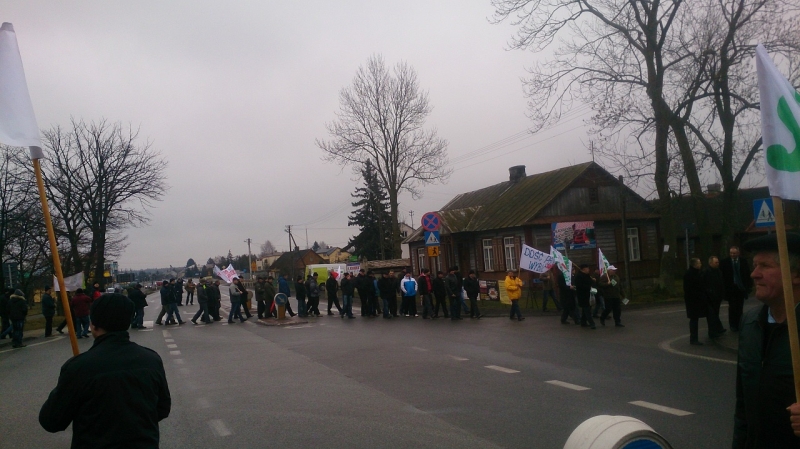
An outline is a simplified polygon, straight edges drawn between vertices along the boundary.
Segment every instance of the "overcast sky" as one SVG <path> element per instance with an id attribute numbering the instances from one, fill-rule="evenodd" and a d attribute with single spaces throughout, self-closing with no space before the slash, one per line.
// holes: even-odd
<path id="1" fill-rule="evenodd" d="M 434 108 L 426 123 L 449 142 L 448 152 L 454 172 L 447 183 L 424 186 L 422 199 L 401 198 L 401 217 L 408 221 L 413 210 L 415 228 L 423 212 L 440 209 L 453 195 L 507 180 L 509 166 L 523 164 L 531 174 L 590 160 L 585 120 L 590 112 L 579 109 L 557 126 L 535 135 L 520 134 L 529 127 L 520 79 L 537 54 L 508 50 L 506 45 L 514 30 L 509 24 L 490 25 L 492 10 L 489 0 L 413 1 L 317 1 L 295 2 L 232 1 L 1 1 L 0 19 L 15 26 L 33 104 L 41 128 L 69 124 L 70 116 L 90 121 L 103 118 L 141 128 L 142 143 L 147 140 L 170 161 L 167 173 L 170 189 L 152 211 L 149 226 L 128 230 L 129 246 L 119 261 L 121 270 L 183 265 L 189 257 L 201 262 L 215 255 L 247 253 L 246 238 L 252 238 L 254 254 L 262 242 L 270 239 L 280 251 L 289 247 L 284 225 L 293 224 L 300 247 L 317 240 L 343 247 L 356 230 L 347 226 L 352 192 L 358 184 L 350 169 L 324 162 L 314 138 L 327 139 L 325 123 L 335 119 L 339 91 L 350 84 L 357 70 L 372 54 L 381 54 L 390 66 L 404 60 L 413 67 Z"/>

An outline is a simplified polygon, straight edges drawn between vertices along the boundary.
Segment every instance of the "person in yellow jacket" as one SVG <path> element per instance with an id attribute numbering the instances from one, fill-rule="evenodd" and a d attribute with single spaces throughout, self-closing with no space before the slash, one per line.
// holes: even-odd
<path id="1" fill-rule="evenodd" d="M 521 288 L 523 284 L 514 271 L 509 271 L 505 279 L 505 287 L 509 298 L 512 304 L 510 316 L 510 319 L 514 319 L 516 315 L 518 321 L 524 320 L 524 317 L 522 317 L 519 305 L 519 300 L 521 297 Z"/>

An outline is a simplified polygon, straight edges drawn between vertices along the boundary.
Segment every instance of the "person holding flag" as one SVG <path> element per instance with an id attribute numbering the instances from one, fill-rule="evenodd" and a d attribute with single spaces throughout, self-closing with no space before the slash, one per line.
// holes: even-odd
<path id="1" fill-rule="evenodd" d="M 755 285 L 755 298 L 765 305 L 745 312 L 740 323 L 733 441 L 732 448 L 800 448 L 800 344 L 797 325 L 797 305 L 800 300 L 800 235 L 786 233 L 783 209 L 783 199 L 800 200 L 800 94 L 781 74 L 761 44 L 756 49 L 756 61 L 759 89 L 763 146 L 765 150 L 765 170 L 775 214 L 776 233 L 745 242 L 744 249 L 754 254 L 751 277 Z"/>

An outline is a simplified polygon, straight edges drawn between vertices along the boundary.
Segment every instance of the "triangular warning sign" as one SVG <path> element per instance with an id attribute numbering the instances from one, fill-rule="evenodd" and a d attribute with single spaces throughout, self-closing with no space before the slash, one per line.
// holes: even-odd
<path id="1" fill-rule="evenodd" d="M 426 245 L 439 245 L 440 241 L 439 240 L 434 232 L 430 232 L 426 241 Z"/>
<path id="2" fill-rule="evenodd" d="M 774 223 L 775 219 L 773 212 L 769 207 L 766 201 L 763 201 L 756 221 L 757 224 L 770 223 Z"/>

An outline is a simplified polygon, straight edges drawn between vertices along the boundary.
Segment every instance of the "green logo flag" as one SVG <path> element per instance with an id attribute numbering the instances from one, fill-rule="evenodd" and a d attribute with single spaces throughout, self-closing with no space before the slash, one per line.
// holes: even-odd
<path id="1" fill-rule="evenodd" d="M 759 44 L 756 50 L 756 62 L 760 95 L 761 115 L 763 143 L 765 150 L 766 172 L 770 195 L 779 197 L 783 199 L 800 200 L 800 95 L 776 67 L 763 46 Z"/>

